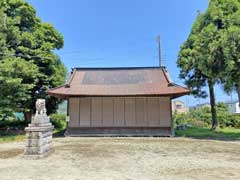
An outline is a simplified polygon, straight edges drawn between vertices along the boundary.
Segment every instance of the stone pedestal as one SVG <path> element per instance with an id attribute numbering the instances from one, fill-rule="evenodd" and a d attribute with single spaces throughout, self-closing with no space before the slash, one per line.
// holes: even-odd
<path id="1" fill-rule="evenodd" d="M 52 133 L 53 127 L 49 120 L 49 119 L 46 114 L 42 114 L 42 115 L 37 114 L 33 119 L 31 123 L 28 127 L 25 128 L 26 134 L 26 147 L 24 156 L 27 158 L 33 158 L 35 159 L 47 156 L 53 149 L 52 148 Z"/>

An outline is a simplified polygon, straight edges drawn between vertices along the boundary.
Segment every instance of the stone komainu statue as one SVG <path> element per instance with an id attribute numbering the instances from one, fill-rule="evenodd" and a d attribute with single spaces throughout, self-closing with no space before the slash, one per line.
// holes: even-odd
<path id="1" fill-rule="evenodd" d="M 46 114 L 46 106 L 45 99 L 37 99 L 36 104 L 36 115 L 42 115 Z"/>

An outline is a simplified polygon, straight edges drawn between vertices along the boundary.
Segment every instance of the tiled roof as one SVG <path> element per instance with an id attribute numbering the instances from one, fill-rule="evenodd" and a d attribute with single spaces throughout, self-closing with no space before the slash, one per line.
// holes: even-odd
<path id="1" fill-rule="evenodd" d="M 177 85 L 171 81 L 170 77 L 166 68 L 160 67 L 135 67 L 133 68 L 74 68 L 69 79 L 65 85 L 55 88 L 49 90 L 48 94 L 56 97 L 60 97 L 65 98 L 71 96 L 166 96 L 177 97 L 191 93 L 190 90 L 184 87 Z"/>

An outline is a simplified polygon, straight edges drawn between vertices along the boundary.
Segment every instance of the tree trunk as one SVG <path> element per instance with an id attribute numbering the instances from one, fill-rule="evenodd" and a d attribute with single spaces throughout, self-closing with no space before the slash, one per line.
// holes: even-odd
<path id="1" fill-rule="evenodd" d="M 216 108 L 215 96 L 214 89 L 214 84 L 210 79 L 208 82 L 209 89 L 210 99 L 211 108 L 212 122 L 212 130 L 215 130 L 218 126 L 218 122 Z"/>
<path id="2" fill-rule="evenodd" d="M 30 123 L 32 119 L 32 111 L 25 111 L 24 114 L 24 118 L 25 122 Z"/>

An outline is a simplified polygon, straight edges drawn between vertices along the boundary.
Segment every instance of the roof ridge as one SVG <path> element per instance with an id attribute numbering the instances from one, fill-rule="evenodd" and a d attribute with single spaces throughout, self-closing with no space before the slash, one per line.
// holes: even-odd
<path id="1" fill-rule="evenodd" d="M 166 69 L 166 67 L 164 66 L 148 66 L 144 67 L 74 67 L 73 70 L 123 70 L 127 69 L 125 70 L 138 69 Z"/>
<path id="2" fill-rule="evenodd" d="M 162 69 L 163 74 L 169 85 L 171 82 L 167 74 L 165 73 L 167 73 L 166 70 L 167 69 Z"/>
<path id="3" fill-rule="evenodd" d="M 71 81 L 72 83 L 73 78 L 76 73 L 77 70 L 75 69 L 74 68 L 71 74 L 71 75 L 68 80 L 65 84 L 66 87 L 70 87 Z"/>

